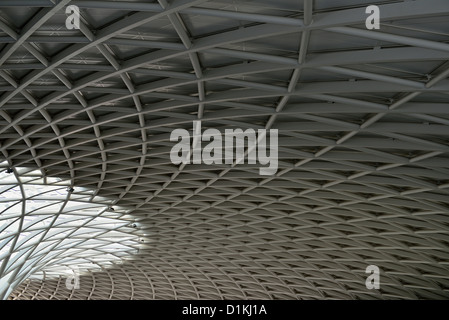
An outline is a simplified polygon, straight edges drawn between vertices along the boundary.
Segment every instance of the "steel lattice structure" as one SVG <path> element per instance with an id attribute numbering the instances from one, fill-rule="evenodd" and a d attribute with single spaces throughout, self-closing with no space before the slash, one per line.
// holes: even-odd
<path id="1" fill-rule="evenodd" d="M 47 280 L 65 275 L 67 278 L 77 276 L 120 263 L 136 254 L 145 241 L 145 233 L 135 230 L 138 226 L 123 208 L 110 207 L 107 199 L 92 196 L 94 190 L 84 189 L 76 190 L 66 185 L 67 181 L 42 176 L 38 170 L 19 168 L 0 173 L 0 242 L 0 298 L 6 298 L 15 287 L 26 279 Z M 74 280 L 65 287 L 75 287 Z"/>
<path id="2" fill-rule="evenodd" d="M 449 298 L 449 94 L 449 2 L 445 0 L 388 1 L 343 0 L 240 0 L 78 1 L 18 0 L 0 2 L 0 153 L 1 169 L 30 168 L 44 177 L 56 177 L 70 186 L 92 190 L 87 201 L 93 204 L 96 196 L 108 200 L 108 205 L 127 208 L 126 214 L 148 234 L 149 241 L 131 260 L 81 276 L 80 290 L 66 290 L 63 278 L 25 281 L 10 295 L 10 299 L 355 299 L 425 298 L 438 299 Z M 255 165 L 174 165 L 170 160 L 170 132 L 177 128 L 192 129 L 192 122 L 200 120 L 203 128 L 279 129 L 279 169 L 274 176 L 260 176 Z M 367 5 L 377 4 L 381 13 L 381 30 L 368 30 L 365 25 Z M 365 267 L 376 264 L 381 270 L 381 290 L 367 290 Z M 80 30 L 68 30 L 65 26 L 67 5 L 79 6 L 81 14 Z"/>

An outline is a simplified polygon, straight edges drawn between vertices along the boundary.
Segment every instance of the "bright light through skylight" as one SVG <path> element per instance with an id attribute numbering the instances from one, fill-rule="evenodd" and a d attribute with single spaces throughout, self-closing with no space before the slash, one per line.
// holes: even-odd
<path id="1" fill-rule="evenodd" d="M 43 178 L 39 171 L 32 171 L 26 168 L 16 168 L 10 172 L 3 169 L 0 173 L 0 262 L 7 261 L 6 265 L 0 274 L 0 284 L 12 277 L 37 278 L 50 278 L 69 273 L 75 269 L 81 272 L 105 267 L 113 263 L 119 262 L 137 252 L 141 239 L 136 228 L 130 225 L 135 222 L 124 208 L 116 206 L 111 210 L 111 202 L 101 197 L 95 197 L 93 191 L 83 188 L 71 187 L 69 183 L 58 178 Z"/>

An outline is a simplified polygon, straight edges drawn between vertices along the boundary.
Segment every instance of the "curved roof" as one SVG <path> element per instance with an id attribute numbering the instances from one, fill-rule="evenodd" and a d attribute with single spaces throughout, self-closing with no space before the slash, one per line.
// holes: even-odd
<path id="1" fill-rule="evenodd" d="M 449 298 L 449 118 L 448 114 L 449 90 L 449 4 L 448 0 L 375 1 L 380 10 L 381 29 L 369 30 L 366 25 L 368 0 L 257 0 L 89 1 L 14 0 L 0 2 L 0 153 L 1 169 L 25 167 L 38 170 L 43 176 L 57 177 L 75 188 L 87 188 L 113 205 L 127 207 L 132 218 L 151 239 L 132 260 L 82 276 L 80 289 L 68 290 L 61 279 L 26 280 L 12 293 L 9 299 L 330 299 Z M 175 143 L 169 139 L 174 129 L 192 130 L 193 121 L 201 121 L 202 129 L 278 129 L 278 169 L 274 175 L 259 175 L 259 165 L 241 163 L 225 164 L 173 164 L 169 155 Z M 381 290 L 367 290 L 365 268 L 370 265 L 377 265 L 381 272 Z M 66 28 L 66 6 L 77 5 L 81 15 L 79 30 Z"/>

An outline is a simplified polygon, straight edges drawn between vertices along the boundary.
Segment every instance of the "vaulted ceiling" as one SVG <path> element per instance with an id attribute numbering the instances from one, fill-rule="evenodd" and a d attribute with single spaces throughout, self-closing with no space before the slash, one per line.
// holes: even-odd
<path id="1" fill-rule="evenodd" d="M 0 2 L 0 168 L 28 168 L 48 177 L 57 177 L 77 190 L 93 190 L 88 201 L 99 197 L 126 209 L 139 230 L 149 236 L 136 254 L 121 262 L 82 275 L 79 289 L 67 290 L 63 278 L 24 281 L 9 297 L 13 299 L 372 299 L 449 298 L 449 6 L 448 0 L 384 1 L 346 0 L 238 0 L 80 1 L 16 0 Z M 170 133 L 177 128 L 192 130 L 192 122 L 200 120 L 203 128 L 279 129 L 279 169 L 274 176 L 260 176 L 257 164 L 172 164 Z M 381 289 L 367 290 L 365 268 L 371 264 L 380 267 Z M 366 7 L 372 3 L 380 7 L 381 29 L 368 31 Z M 66 29 L 66 6 L 78 5 L 81 15 L 80 29 Z"/>

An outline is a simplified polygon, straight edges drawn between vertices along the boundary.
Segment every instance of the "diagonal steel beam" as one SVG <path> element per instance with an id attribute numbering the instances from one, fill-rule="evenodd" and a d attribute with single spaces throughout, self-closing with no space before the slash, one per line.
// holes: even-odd
<path id="1" fill-rule="evenodd" d="M 40 10 L 37 14 L 30 19 L 22 29 L 14 43 L 8 45 L 1 51 L 0 56 L 0 65 L 2 65 L 22 44 L 39 28 L 49 19 L 72 0 L 63 0 L 51 8 L 44 8 Z"/>
<path id="2" fill-rule="evenodd" d="M 169 14 L 174 13 L 184 8 L 207 1 L 208 0 L 195 0 L 191 1 L 183 0 L 175 0 L 167 9 L 160 13 L 148 16 L 148 13 L 144 12 L 136 13 L 129 17 L 120 20 L 115 23 L 100 30 L 97 32 L 95 39 L 88 44 L 77 44 L 73 45 L 59 53 L 52 59 L 52 63 L 44 70 L 41 71 L 37 70 L 32 72 L 24 78 L 22 82 L 17 89 L 3 96 L 0 102 L 0 107 L 2 106 L 30 84 L 44 74 L 51 71 L 67 60 L 119 34 L 127 31 L 149 22 L 163 17 Z"/>
<path id="3" fill-rule="evenodd" d="M 415 47 L 419 47 L 442 51 L 449 52 L 449 44 L 443 42 L 439 42 L 405 36 L 402 36 L 389 33 L 366 30 L 348 27 L 331 27 L 324 30 L 339 33 L 359 37 L 389 42 L 397 44 L 401 44 Z"/>

